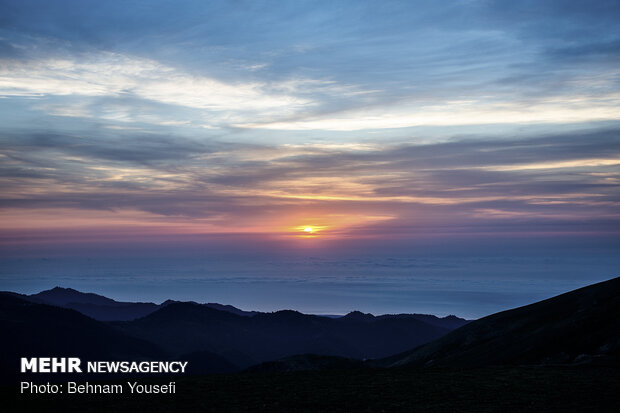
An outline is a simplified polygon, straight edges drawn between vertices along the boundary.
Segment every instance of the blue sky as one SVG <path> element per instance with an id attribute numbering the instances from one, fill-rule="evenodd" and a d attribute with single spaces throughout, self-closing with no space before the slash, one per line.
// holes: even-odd
<path id="1" fill-rule="evenodd" d="M 616 1 L 330 1 L 19 1 L 0 1 L 0 237 L 3 256 L 85 255 L 105 252 L 155 254 L 167 245 L 199 255 L 201 249 L 255 251 L 351 251 L 360 248 L 380 255 L 427 245 L 455 253 L 462 244 L 479 252 L 496 245 L 510 245 L 511 251 L 555 252 L 569 241 L 571 254 L 610 253 L 617 249 L 620 229 L 620 4 Z"/>
<path id="2" fill-rule="evenodd" d="M 488 1 L 436 2 L 159 2 L 17 1 L 2 3 L 3 12 L 0 51 L 3 61 L 3 109 L 9 125 L 19 129 L 36 125 L 67 130 L 102 127 L 117 130 L 138 130 L 263 143 L 411 139 L 420 135 L 455 135 L 455 129 L 443 133 L 427 129 L 456 127 L 474 132 L 482 130 L 481 125 L 502 125 L 503 129 L 514 130 L 515 125 L 546 125 L 617 121 L 618 95 L 618 2 L 492 2 Z"/>

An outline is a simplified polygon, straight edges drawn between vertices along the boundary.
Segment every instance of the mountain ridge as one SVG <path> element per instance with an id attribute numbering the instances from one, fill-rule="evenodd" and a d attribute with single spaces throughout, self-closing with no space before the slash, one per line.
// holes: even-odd
<path id="1" fill-rule="evenodd" d="M 284 371 L 361 368 L 420 367 L 480 367 L 498 365 L 593 364 L 618 366 L 620 357 L 620 276 L 610 280 L 585 287 L 525 306 L 500 312 L 462 325 L 455 329 L 438 327 L 434 322 L 460 320 L 452 316 L 442 318 L 426 315 L 407 314 L 375 316 L 354 311 L 343 317 L 332 318 L 286 310 L 256 314 L 250 317 L 192 302 L 172 302 L 143 317 L 129 321 L 100 322 L 72 309 L 41 303 L 40 298 L 0 291 L 0 330 L 10 332 L 9 338 L 1 341 L 3 365 L 16 365 L 16 357 L 72 351 L 76 355 L 99 358 L 124 357 L 136 359 L 159 358 L 192 360 L 192 374 L 238 371 L 255 366 L 252 371 Z"/>
<path id="2" fill-rule="evenodd" d="M 56 287 L 33 294 L 28 295 L 11 292 L 5 292 L 18 295 L 23 299 L 38 303 L 53 305 L 76 310 L 90 317 L 100 321 L 129 321 L 144 317 L 158 310 L 171 304 L 182 303 L 190 303 L 243 316 L 251 317 L 260 314 L 270 314 L 263 312 L 242 310 L 231 305 L 211 302 L 205 303 L 200 303 L 193 301 L 183 301 L 168 299 L 159 304 L 151 302 L 129 302 L 117 301 L 99 294 L 84 292 L 71 288 L 56 286 Z M 427 323 L 446 328 L 454 328 L 470 321 L 453 315 L 443 317 L 427 314 L 407 313 L 375 315 L 354 310 L 342 316 L 334 316 L 316 315 L 321 317 L 332 318 L 358 318 L 357 314 L 364 314 L 368 321 L 390 318 L 416 318 Z M 284 309 L 271 312 L 292 311 L 303 314 L 295 310 L 288 310 Z"/>
<path id="3" fill-rule="evenodd" d="M 374 367 L 423 366 L 461 366 L 466 367 L 494 365 L 576 363 L 605 361 L 617 365 L 620 358 L 620 321 L 617 317 L 620 312 L 620 276 L 531 304 L 493 314 L 467 324 L 434 341 L 409 350 L 371 363 Z"/>
<path id="4" fill-rule="evenodd" d="M 172 353 L 179 354 L 204 350 L 223 355 L 234 364 L 244 368 L 255 364 L 298 354 L 309 353 L 360 359 L 392 354 L 413 344 L 426 342 L 446 334 L 450 329 L 426 323 L 413 317 L 379 318 L 371 322 L 361 322 L 344 317 L 332 318 L 302 313 L 291 310 L 282 310 L 270 313 L 259 313 L 251 317 L 247 317 L 206 307 L 195 303 L 172 303 L 146 316 L 132 321 L 110 323 L 125 333 L 135 337 L 155 342 Z"/>
<path id="5" fill-rule="evenodd" d="M 90 324 L 89 335 L 99 337 L 111 331 L 123 338 L 151 344 L 159 349 L 163 358 L 187 358 L 192 361 L 192 372 L 201 373 L 238 371 L 256 364 L 300 354 L 315 353 L 323 357 L 342 357 L 348 359 L 362 359 L 386 356 L 439 337 L 450 331 L 453 318 L 446 317 L 447 327 L 441 325 L 443 319 L 428 315 L 364 315 L 363 320 L 356 317 L 362 312 L 352 312 L 346 316 L 334 318 L 303 313 L 293 310 L 282 310 L 271 312 L 247 312 L 228 305 L 210 303 L 206 304 L 168 300 L 161 304 L 120 302 L 92 293 L 82 293 L 73 289 L 58 287 L 29 295 L 6 292 L 0 296 L 1 300 L 17 300 L 37 310 L 40 317 L 51 307 L 59 320 L 47 319 L 47 327 L 58 325 L 61 331 L 66 328 L 65 321 L 78 314 Z M 43 351 L 50 339 L 42 335 L 28 335 L 24 333 L 18 341 L 30 343 Z M 21 317 L 13 310 L 5 315 L 5 320 L 10 326 L 10 319 Z M 100 349 L 92 354 L 107 358 L 108 353 Z M 146 314 L 137 312 L 136 307 L 145 305 L 152 307 L 145 308 Z M 436 323 L 428 323 L 418 318 L 435 319 Z M 317 357 L 299 365 L 307 365 L 313 360 L 320 362 Z M 73 335 L 81 336 L 79 331 L 70 330 Z M 81 337 L 86 344 L 90 337 Z M 124 320 L 130 312 L 133 318 Z M 468 320 L 456 319 L 463 324 Z"/>
<path id="6" fill-rule="evenodd" d="M 24 299 L 35 302 L 73 309 L 99 321 L 129 321 L 146 316 L 161 308 L 173 303 L 178 303 L 179 301 L 168 299 L 160 304 L 156 304 L 151 302 L 125 302 L 119 301 L 94 293 L 86 293 L 70 288 L 57 286 L 51 289 L 42 291 L 38 293 L 29 295 L 19 294 Z M 227 305 L 216 303 L 205 303 L 203 304 L 195 303 L 200 305 L 234 313 L 239 315 L 252 316 L 257 312 L 241 310 L 231 305 Z"/>

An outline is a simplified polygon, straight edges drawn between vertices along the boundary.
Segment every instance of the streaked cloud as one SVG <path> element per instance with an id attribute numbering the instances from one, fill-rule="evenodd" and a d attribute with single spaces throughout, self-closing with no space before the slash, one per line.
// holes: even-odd
<path id="1" fill-rule="evenodd" d="M 234 126 L 246 128 L 259 128 L 281 130 L 315 130 L 354 131 L 372 129 L 404 128 L 418 126 L 456 126 L 498 124 L 574 123 L 601 121 L 620 120 L 620 115 L 617 109 L 620 105 L 620 94 L 615 94 L 583 97 L 570 96 L 563 100 L 556 97 L 528 102 L 504 103 L 468 102 L 436 102 L 432 105 L 407 108 L 406 102 L 402 102 L 398 107 L 385 107 L 356 112 L 346 113 L 341 117 L 258 124 L 239 124 Z"/>
<path id="2" fill-rule="evenodd" d="M 29 229 L 35 221 L 27 218 L 30 214 L 47 217 L 50 211 L 76 209 L 84 217 L 74 222 L 86 225 L 90 216 L 95 227 L 110 217 L 110 223 L 182 233 L 246 233 L 285 234 L 292 228 L 308 225 L 324 228 L 322 236 L 363 236 L 368 233 L 389 234 L 397 225 L 402 235 L 414 236 L 448 226 L 463 231 L 519 231 L 536 228 L 542 223 L 556 223 L 554 231 L 614 231 L 615 224 L 603 229 L 598 222 L 618 222 L 620 198 L 620 146 L 614 145 L 618 130 L 584 134 L 543 136 L 499 142 L 475 139 L 426 145 L 340 146 L 253 146 L 223 143 L 208 145 L 186 139 L 151 136 L 125 136 L 120 140 L 102 137 L 86 139 L 74 136 L 15 136 L 10 144 L 5 141 L 0 174 L 4 197 L 1 207 L 21 216 Z M 135 143 L 119 148 L 121 140 Z M 11 226 L 19 225 L 20 220 L 13 218 Z"/>
<path id="3" fill-rule="evenodd" d="M 538 233 L 617 234 L 619 191 L 620 58 L 617 2 L 493 1 L 441 2 L 253 2 L 59 2 L 27 0 L 2 3 L 3 18 L 0 30 L 0 217 L 13 235 L 60 231 L 62 226 L 81 233 L 131 234 L 256 234 L 288 237 L 308 225 L 317 228 L 316 237 L 354 238 L 408 238 L 432 234 Z"/>
<path id="4" fill-rule="evenodd" d="M 96 55 L 87 55 L 72 59 L 50 59 L 39 61 L 9 61 L 0 68 L 0 96 L 44 97 L 48 95 L 59 96 L 71 95 L 94 97 L 100 96 L 117 97 L 124 95 L 132 95 L 139 98 L 161 103 L 199 109 L 207 109 L 213 111 L 269 111 L 277 108 L 281 111 L 289 111 L 310 104 L 308 100 L 288 95 L 265 92 L 266 85 L 258 83 L 227 83 L 211 78 L 182 72 L 148 59 L 132 57 L 109 53 L 101 53 Z M 67 116 L 84 116 L 85 112 L 70 105 L 65 107 L 59 106 L 52 110 L 52 114 Z M 292 81 L 285 84 L 271 86 L 272 89 L 286 90 L 290 91 L 294 89 Z"/>

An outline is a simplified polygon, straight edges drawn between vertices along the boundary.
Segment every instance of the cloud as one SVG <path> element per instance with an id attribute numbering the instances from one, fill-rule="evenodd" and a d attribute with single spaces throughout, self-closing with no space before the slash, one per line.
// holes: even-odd
<path id="1" fill-rule="evenodd" d="M 386 1 L 379 8 L 371 2 L 312 3 L 306 2 L 275 6 L 268 4 L 187 1 L 181 8 L 164 1 L 127 4 L 111 1 L 104 4 L 29 1 L 7 4 L 2 39 L 9 53 L 3 56 L 0 90 L 7 99 L 38 98 L 43 102 L 30 104 L 54 116 L 87 117 L 109 124 L 134 122 L 164 127 L 174 121 L 192 128 L 254 128 L 291 131 L 352 131 L 426 126 L 585 122 L 617 119 L 619 81 L 615 53 L 620 36 L 615 23 L 620 12 L 615 2 L 599 1 L 595 6 L 582 2 L 522 2 L 513 5 L 484 1 L 456 2 L 445 6 L 426 1 L 413 4 Z"/>
<path id="2" fill-rule="evenodd" d="M 270 120 L 302 115 L 320 105 L 329 107 L 334 99 L 358 99 L 363 95 L 369 95 L 376 92 L 328 80 L 304 78 L 289 78 L 278 81 L 225 81 L 204 75 L 196 74 L 170 67 L 153 60 L 114 53 L 105 52 L 76 56 L 72 58 L 55 58 L 31 60 L 0 60 L 0 98 L 32 98 L 31 107 L 55 116 L 92 118 L 100 121 L 115 122 L 137 122 L 156 126 L 191 125 L 210 128 L 232 126 L 251 120 Z"/>
<path id="3" fill-rule="evenodd" d="M 538 228 L 583 231 L 612 231 L 618 219 L 617 207 L 620 202 L 620 151 L 615 144 L 619 130 L 601 130 L 588 133 L 552 135 L 502 141 L 473 139 L 423 145 L 306 147 L 301 145 L 275 147 L 234 143 L 203 142 L 166 136 L 87 137 L 55 135 L 16 136 L 3 140 L 3 159 L 0 177 L 3 193 L 0 205 L 3 210 L 46 215 L 50 210 L 109 211 L 131 216 L 137 226 L 149 225 L 173 227 L 178 231 L 285 233 L 309 220 L 315 225 L 328 227 L 324 234 L 350 234 L 427 233 L 435 228 L 439 231 L 534 231 Z"/>
<path id="4" fill-rule="evenodd" d="M 379 8 L 375 2 L 289 2 L 277 5 L 267 2 L 124 2 L 55 2 L 27 0 L 4 4 L 0 37 L 0 88 L 3 125 L 0 129 L 0 206 L 14 224 L 27 225 L 28 217 L 48 217 L 50 223 L 60 215 L 80 212 L 80 225 L 102 225 L 101 213 L 116 224 L 143 229 L 149 225 L 177 231 L 286 233 L 310 220 L 340 236 L 491 231 L 616 231 L 618 220 L 618 114 L 620 85 L 617 58 L 619 8 L 616 2 L 518 2 L 472 1 L 451 3 L 384 1 Z"/>
<path id="5" fill-rule="evenodd" d="M 229 84 L 204 76 L 193 76 L 148 59 L 131 57 L 110 53 L 102 53 L 75 59 L 50 59 L 39 61 L 11 61 L 4 64 L 0 71 L 0 96 L 43 96 L 48 95 L 119 96 L 130 94 L 145 99 L 163 103 L 194 108 L 216 110 L 261 110 L 294 106 L 309 103 L 291 96 L 268 94 L 262 91 L 263 85 L 256 83 Z"/>
<path id="6" fill-rule="evenodd" d="M 620 104 L 620 94 L 613 93 L 606 95 L 561 98 L 557 97 L 541 99 L 536 102 L 520 102 L 495 104 L 480 102 L 454 102 L 437 103 L 431 106 L 412 107 L 408 110 L 402 106 L 377 108 L 373 111 L 368 110 L 343 113 L 341 117 L 329 117 L 298 121 L 249 124 L 236 124 L 241 128 L 255 128 L 281 130 L 312 130 L 353 131 L 377 129 L 404 128 L 418 126 L 455 126 L 497 124 L 575 123 L 612 120 L 620 120 L 620 115 L 617 109 Z"/>

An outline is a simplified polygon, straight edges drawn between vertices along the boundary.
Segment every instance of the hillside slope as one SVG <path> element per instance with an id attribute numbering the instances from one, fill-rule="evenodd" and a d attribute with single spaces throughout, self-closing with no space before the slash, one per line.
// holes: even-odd
<path id="1" fill-rule="evenodd" d="M 491 315 L 469 323 L 432 342 L 394 356 L 374 361 L 372 365 L 380 367 L 407 366 L 483 366 L 487 365 L 577 363 L 593 362 L 616 363 L 620 352 L 620 277 L 576 290 L 533 304 Z"/>

